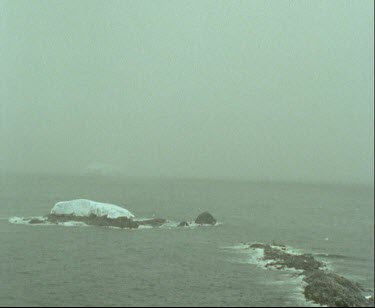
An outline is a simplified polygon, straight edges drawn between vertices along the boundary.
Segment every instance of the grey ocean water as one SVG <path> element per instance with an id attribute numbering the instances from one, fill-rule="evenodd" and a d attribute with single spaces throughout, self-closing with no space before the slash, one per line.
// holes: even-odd
<path id="1" fill-rule="evenodd" d="M 307 306 L 312 304 L 304 301 L 294 277 L 282 272 L 264 270 L 246 261 L 248 256 L 226 248 L 245 242 L 280 242 L 307 252 L 333 256 L 325 259 L 332 270 L 362 284 L 367 288 L 374 289 L 374 236 L 373 187 L 365 186 L 267 183 L 258 183 L 235 181 L 136 179 L 109 177 L 92 177 L 37 175 L 3 175 L 0 181 L 0 306 L 7 306 L 101 306 Z M 56 201 L 84 198 L 121 205 L 139 217 L 150 217 L 154 215 L 177 221 L 194 219 L 202 211 L 209 210 L 221 223 L 213 227 L 179 228 L 164 228 L 125 230 L 97 227 L 36 226 L 10 224 L 8 218 L 14 216 L 35 216 L 47 214 Z"/>

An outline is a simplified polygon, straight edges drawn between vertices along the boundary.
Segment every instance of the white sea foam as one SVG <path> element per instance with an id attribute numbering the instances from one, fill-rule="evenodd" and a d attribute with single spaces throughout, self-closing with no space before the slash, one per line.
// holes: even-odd
<path id="1" fill-rule="evenodd" d="M 193 229 L 203 227 L 213 227 L 222 225 L 222 223 L 217 223 L 214 225 L 209 225 L 207 224 L 203 225 L 194 223 L 196 222 L 187 221 L 188 225 L 189 226 L 179 227 L 180 222 L 178 221 L 172 221 L 168 220 L 168 221 L 160 226 L 156 227 L 157 228 L 163 228 L 170 229 L 174 228 L 185 229 Z M 141 219 L 144 220 L 148 220 L 146 219 Z M 134 221 L 138 221 L 140 220 L 136 220 Z"/>
<path id="2" fill-rule="evenodd" d="M 174 228 L 178 226 L 178 223 L 173 221 L 167 221 L 167 222 L 161 225 L 160 228 L 165 228 L 169 229 Z"/>
<path id="3" fill-rule="evenodd" d="M 267 266 L 267 265 L 275 261 L 273 260 L 264 260 L 264 248 L 259 248 L 251 247 L 252 243 L 248 244 L 244 244 L 240 243 L 233 246 L 225 247 L 221 248 L 229 250 L 233 250 L 237 253 L 240 253 L 246 255 L 247 259 L 246 263 L 254 265 L 264 269 L 276 268 L 277 267 Z M 271 245 L 272 248 L 277 249 L 290 254 L 299 255 L 302 253 L 298 250 L 287 246 L 283 247 L 279 246 Z M 292 271 L 296 272 L 299 270 L 289 269 Z"/>
<path id="4" fill-rule="evenodd" d="M 30 220 L 26 220 L 22 217 L 11 217 L 7 220 L 11 223 L 16 224 L 28 224 Z"/>
<path id="5" fill-rule="evenodd" d="M 247 244 L 237 244 L 233 246 L 222 247 L 222 249 L 224 249 L 228 251 L 237 255 L 236 260 L 236 263 L 247 264 L 251 264 L 256 266 L 262 269 L 267 269 L 266 265 L 272 262 L 272 260 L 264 260 L 264 250 L 261 248 L 252 248 Z M 242 256 L 238 259 L 238 254 Z"/>
<path id="6" fill-rule="evenodd" d="M 307 285 L 307 283 L 303 280 L 304 276 L 300 275 L 296 276 L 292 276 L 291 274 L 286 274 L 288 275 L 283 283 L 283 284 L 287 284 L 289 285 L 289 289 L 288 298 L 291 300 L 285 303 L 291 306 L 295 305 L 297 302 L 298 306 L 320 307 L 327 307 L 329 306 L 317 304 L 310 300 L 307 300 L 304 295 L 304 290 Z"/>
<path id="7" fill-rule="evenodd" d="M 299 306 L 322 307 L 326 307 L 307 300 L 304 295 L 304 289 L 307 283 L 303 281 L 304 276 L 300 274 L 304 271 L 291 268 L 286 268 L 281 271 L 279 271 L 281 279 L 284 275 L 285 279 L 275 280 L 266 282 L 267 284 L 278 285 L 288 285 L 289 295 L 290 302 L 285 303 L 294 306 L 297 302 Z M 276 267 L 268 265 L 275 260 L 264 260 L 264 249 L 260 248 L 250 247 L 252 244 L 237 244 L 232 246 L 220 247 L 228 252 L 238 255 L 234 259 L 237 263 L 254 265 L 259 268 L 267 270 L 272 269 L 278 269 Z M 290 247 L 284 246 L 271 245 L 272 248 L 281 250 L 288 253 L 296 255 L 302 254 L 301 251 Z M 238 256 L 242 256 L 239 259 Z"/>
<path id="8" fill-rule="evenodd" d="M 11 223 L 16 224 L 30 224 L 30 221 L 33 219 L 37 219 L 43 222 L 40 223 L 34 223 L 30 225 L 42 225 L 46 224 L 46 218 L 42 216 L 28 217 L 27 218 L 23 217 L 18 217 L 14 216 L 16 217 L 11 217 L 7 220 Z"/>
<path id="9" fill-rule="evenodd" d="M 302 255 L 303 253 L 299 250 L 295 248 L 287 246 L 271 245 L 270 244 L 271 248 L 279 250 L 292 255 Z"/>
<path id="10" fill-rule="evenodd" d="M 260 248 L 255 248 L 251 249 L 248 249 L 249 258 L 248 263 L 255 265 L 264 269 L 266 269 L 266 266 L 270 263 L 272 263 L 272 260 L 264 260 L 264 250 Z"/>
<path id="11" fill-rule="evenodd" d="M 224 224 L 220 222 L 216 222 L 216 224 L 215 225 L 207 224 L 198 224 L 193 221 L 194 222 L 188 222 L 189 226 L 187 226 L 191 228 L 204 227 L 217 227 L 222 225 Z"/>
<path id="12" fill-rule="evenodd" d="M 40 226 L 51 226 L 56 224 L 47 221 L 45 217 L 40 216 L 28 217 L 18 217 L 14 216 L 9 218 L 8 221 L 9 222 L 13 224 L 21 225 Z M 33 219 L 37 219 L 43 221 L 40 223 L 31 223 L 29 222 Z"/>
<path id="13" fill-rule="evenodd" d="M 138 229 L 150 229 L 155 228 L 153 226 L 149 225 L 139 225 Z"/>
<path id="14" fill-rule="evenodd" d="M 85 199 L 78 199 L 74 200 L 57 202 L 51 210 L 51 214 L 64 215 L 89 216 L 93 214 L 100 217 L 102 216 L 106 216 L 109 218 L 115 218 L 122 217 L 133 218 L 135 217 L 132 213 L 125 209 L 116 205 L 105 203 L 98 202 Z"/>
<path id="15" fill-rule="evenodd" d="M 86 223 L 78 221 L 67 221 L 65 222 L 60 222 L 56 224 L 58 225 L 68 227 L 85 227 L 90 226 L 86 224 Z"/>

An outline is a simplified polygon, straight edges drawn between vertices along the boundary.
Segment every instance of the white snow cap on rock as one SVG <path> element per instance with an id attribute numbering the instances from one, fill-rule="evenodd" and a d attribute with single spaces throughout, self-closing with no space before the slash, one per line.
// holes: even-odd
<path id="1" fill-rule="evenodd" d="M 98 202 L 85 199 L 78 199 L 74 200 L 57 202 L 51 210 L 51 214 L 62 215 L 87 216 L 93 214 L 97 216 L 106 216 L 109 218 L 113 218 L 124 217 L 131 218 L 135 217 L 132 213 L 125 209 L 116 205 Z"/>

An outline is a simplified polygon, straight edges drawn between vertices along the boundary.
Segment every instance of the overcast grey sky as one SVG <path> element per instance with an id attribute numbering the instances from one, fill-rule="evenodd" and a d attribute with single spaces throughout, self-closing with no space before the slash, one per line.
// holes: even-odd
<path id="1" fill-rule="evenodd" d="M 226 177 L 264 180 L 373 182 L 374 126 L 373 90 L 374 64 L 373 1 L 164 1 L 91 1 L 1 1 L 1 63 L 1 141 L 0 162 L 3 169 L 50 172 L 80 172 L 92 164 L 106 164 L 130 176 Z"/>

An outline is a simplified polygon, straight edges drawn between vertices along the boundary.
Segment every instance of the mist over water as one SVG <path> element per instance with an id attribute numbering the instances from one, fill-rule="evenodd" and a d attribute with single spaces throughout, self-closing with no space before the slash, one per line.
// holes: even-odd
<path id="1" fill-rule="evenodd" d="M 217 1 L 109 1 L 79 1 L 49 2 L 1 1 L 1 54 L 1 125 L 0 158 L 1 169 L 21 172 L 84 173 L 96 166 L 101 166 L 104 173 L 118 173 L 128 176 L 223 178 L 263 180 L 373 183 L 373 1 L 328 1 L 316 3 L 305 1 L 249 1 L 239 2 Z"/>

